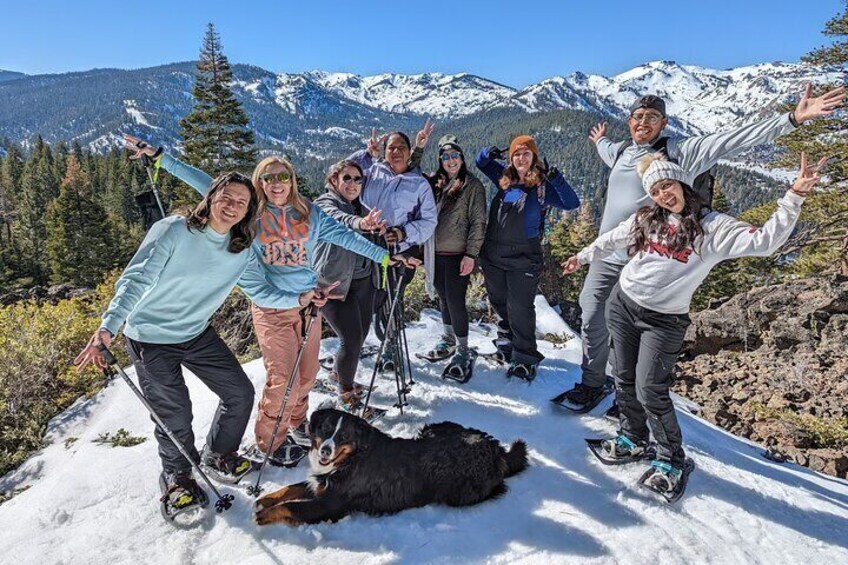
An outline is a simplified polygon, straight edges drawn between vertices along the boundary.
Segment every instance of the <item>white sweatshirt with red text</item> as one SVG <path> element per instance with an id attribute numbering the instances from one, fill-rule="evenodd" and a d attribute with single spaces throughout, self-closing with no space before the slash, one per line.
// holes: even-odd
<path id="1" fill-rule="evenodd" d="M 622 270 L 619 281 L 622 291 L 635 302 L 645 308 L 663 313 L 674 314 L 688 313 L 692 295 L 714 266 L 724 260 L 748 256 L 769 256 L 789 239 L 798 218 L 804 198 L 790 191 L 777 202 L 777 209 L 762 227 L 758 228 L 726 214 L 711 211 L 700 220 L 704 233 L 693 246 L 673 254 L 662 240 L 652 238 L 646 246 L 635 254 Z M 619 249 L 627 249 L 634 241 L 632 231 L 636 213 L 613 229 L 602 235 L 576 255 L 582 265 L 604 258 Z M 669 219 L 671 232 L 680 222 L 680 215 L 670 214 Z"/>

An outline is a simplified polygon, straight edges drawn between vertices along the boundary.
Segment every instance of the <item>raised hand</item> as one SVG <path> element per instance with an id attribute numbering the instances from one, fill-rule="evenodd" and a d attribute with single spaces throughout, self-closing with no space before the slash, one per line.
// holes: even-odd
<path id="1" fill-rule="evenodd" d="M 590 131 L 589 138 L 593 143 L 597 144 L 601 138 L 606 136 L 608 122 L 604 121 L 595 125 Z"/>
<path id="2" fill-rule="evenodd" d="M 435 126 L 434 122 L 433 122 L 428 118 L 425 123 L 423 127 L 417 134 L 415 143 L 416 147 L 423 149 L 427 144 Z"/>
<path id="3" fill-rule="evenodd" d="M 488 155 L 490 159 L 501 160 L 505 159 L 507 153 L 507 149 L 500 149 L 496 146 L 491 146 L 488 150 Z"/>
<path id="4" fill-rule="evenodd" d="M 814 166 L 808 166 L 806 154 L 802 151 L 801 156 L 801 163 L 799 176 L 791 188 L 791 191 L 799 196 L 806 197 L 813 191 L 815 185 L 819 182 L 820 178 L 819 172 L 826 165 L 828 158 L 824 157 Z"/>
<path id="5" fill-rule="evenodd" d="M 152 157 L 155 155 L 157 150 L 145 141 L 137 137 L 125 133 L 124 138 L 124 147 L 133 154 L 129 156 L 131 160 L 137 160 L 145 155 Z"/>
<path id="6" fill-rule="evenodd" d="M 88 343 L 79 355 L 74 360 L 73 364 L 75 365 L 77 372 L 82 372 L 89 364 L 93 364 L 97 367 L 102 370 L 106 368 L 107 364 L 102 354 L 97 347 L 102 344 L 107 347 L 111 346 L 113 337 L 108 330 L 100 329 L 93 334 Z"/>
<path id="7" fill-rule="evenodd" d="M 389 135 L 384 135 L 378 138 L 376 128 L 372 128 L 371 135 L 367 143 L 367 150 L 370 155 L 374 158 L 379 158 L 382 152 L 382 148 L 386 141 Z"/>
<path id="8" fill-rule="evenodd" d="M 473 271 L 476 263 L 474 259 L 465 255 L 460 262 L 459 276 L 466 276 L 470 275 Z"/>
<path id="9" fill-rule="evenodd" d="M 559 173 L 558 167 L 551 167 L 548 162 L 546 157 L 543 159 L 542 168 L 543 173 L 546 179 L 550 181 L 556 178 Z"/>
<path id="10" fill-rule="evenodd" d="M 829 115 L 844 103 L 846 96 L 846 91 L 845 87 L 840 87 L 829 91 L 818 97 L 812 98 L 813 87 L 811 83 L 807 83 L 804 94 L 803 94 L 794 111 L 795 120 L 800 124 L 812 119 L 823 116 Z"/>
<path id="11" fill-rule="evenodd" d="M 580 269 L 581 265 L 577 257 L 576 256 L 572 256 L 561 264 L 563 269 L 562 274 L 565 275 L 569 275 L 575 272 Z"/>

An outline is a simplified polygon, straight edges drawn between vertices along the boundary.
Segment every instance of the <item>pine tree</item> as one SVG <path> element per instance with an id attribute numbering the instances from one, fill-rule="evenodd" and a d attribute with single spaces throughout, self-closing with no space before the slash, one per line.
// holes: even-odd
<path id="1" fill-rule="evenodd" d="M 21 180 L 16 222 L 13 229 L 14 242 L 17 262 L 21 269 L 20 275 L 30 277 L 33 284 L 44 284 L 48 281 L 49 269 L 46 250 L 47 229 L 45 218 L 46 209 L 54 194 L 58 192 L 58 181 L 53 175 L 53 158 L 49 147 L 44 143 L 42 138 L 38 136 L 34 145 L 31 157 L 24 167 Z"/>
<path id="2" fill-rule="evenodd" d="M 561 276 L 559 264 L 572 256 L 594 241 L 598 235 L 594 220 L 592 201 L 585 200 L 575 218 L 565 218 L 555 226 L 550 236 L 551 255 L 555 262 L 549 269 L 557 277 L 563 298 L 575 302 L 579 297 L 587 272 L 586 267 L 566 277 Z"/>
<path id="3" fill-rule="evenodd" d="M 232 73 L 228 60 L 223 53 L 220 37 L 213 24 L 209 22 L 199 59 L 193 92 L 195 104 L 190 114 L 180 121 L 184 157 L 186 161 L 214 176 L 223 171 L 236 170 L 245 172 L 251 170 L 256 160 L 256 151 L 253 146 L 255 141 L 253 132 L 247 128 L 248 118 L 242 106 L 231 89 Z"/>
<path id="4" fill-rule="evenodd" d="M 66 174 L 58 196 L 48 209 L 48 228 L 47 251 L 52 269 L 52 281 L 80 285 L 93 286 L 101 280 L 106 270 L 113 266 L 112 241 L 110 225 L 104 209 L 93 196 L 87 175 L 82 170 L 77 157 L 72 154 L 67 158 Z"/>
<path id="5" fill-rule="evenodd" d="M 844 109 L 826 118 L 818 119 L 777 141 L 788 151 L 778 164 L 796 169 L 800 160 L 800 153 L 804 151 L 813 164 L 822 156 L 829 156 L 832 162 L 826 169 L 827 182 L 821 184 L 805 203 L 796 233 L 783 249 L 781 255 L 798 255 L 792 266 L 794 272 L 803 276 L 837 271 L 848 275 L 848 131 Z M 820 47 L 802 58 L 805 63 L 835 65 L 843 68 L 848 62 L 848 1 L 844 1 L 845 7 L 843 13 L 828 21 L 822 34 L 837 40 L 831 45 Z M 820 89 L 825 90 L 838 85 L 831 85 Z"/>

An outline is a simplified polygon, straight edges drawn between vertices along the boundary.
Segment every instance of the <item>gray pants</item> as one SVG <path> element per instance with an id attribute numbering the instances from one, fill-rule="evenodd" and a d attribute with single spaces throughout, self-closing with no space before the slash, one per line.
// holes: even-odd
<path id="1" fill-rule="evenodd" d="M 234 452 L 238 449 L 255 402 L 253 385 L 228 347 L 210 326 L 198 337 L 182 344 L 152 344 L 134 341 L 127 338 L 128 350 L 137 372 L 139 385 L 145 397 L 162 420 L 182 443 L 195 462 L 199 462 L 192 426 L 192 409 L 190 397 L 182 373 L 182 365 L 194 373 L 220 400 L 206 440 L 211 451 L 222 454 Z M 163 468 L 166 473 L 190 472 L 191 466 L 164 432 L 157 426 L 155 432 Z"/>
<path id="2" fill-rule="evenodd" d="M 582 315 L 581 335 L 583 348 L 582 371 L 582 384 L 592 387 L 600 387 L 605 384 L 607 376 L 607 366 L 610 354 L 606 309 L 608 299 L 619 278 L 624 265 L 615 265 L 598 260 L 591 263 L 579 299 Z"/>
<path id="3" fill-rule="evenodd" d="M 657 443 L 657 458 L 667 461 L 681 469 L 686 458 L 682 446 L 682 435 L 669 391 L 672 381 L 671 373 L 682 346 L 685 333 L 690 321 L 688 314 L 665 314 L 641 307 L 624 294 L 620 287 L 616 285 L 609 302 L 608 318 L 614 352 L 614 370 L 616 385 L 616 400 L 620 409 L 620 433 L 635 441 L 648 441 L 649 429 Z"/>

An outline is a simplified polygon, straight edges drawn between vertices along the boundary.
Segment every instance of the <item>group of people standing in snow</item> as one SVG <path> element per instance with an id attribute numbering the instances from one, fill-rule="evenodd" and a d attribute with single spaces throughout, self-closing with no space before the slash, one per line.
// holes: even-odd
<path id="1" fill-rule="evenodd" d="M 311 202 L 299 193 L 295 167 L 282 155 L 263 158 L 249 177 L 233 172 L 212 177 L 130 135 L 125 142 L 135 158 L 147 155 L 159 166 L 196 189 L 204 199 L 189 215 L 172 215 L 156 223 L 123 273 L 101 325 L 76 362 L 106 367 L 98 346 L 110 344 L 122 326 L 144 396 L 196 459 L 221 481 L 235 481 L 252 469 L 251 457 L 267 453 L 270 462 L 288 466 L 303 457 L 310 444 L 306 426 L 309 394 L 318 375 L 320 331 L 310 332 L 277 436 L 271 437 L 311 308 L 319 310 L 340 339 L 330 379 L 337 381 L 339 406 L 355 413 L 364 391 L 354 380 L 361 350 L 387 277 L 403 285 L 422 264 L 430 287 L 438 294 L 444 332 L 428 355 L 466 369 L 475 353 L 468 345 L 468 314 L 465 303 L 470 273 L 480 267 L 491 305 L 499 317 L 496 358 L 509 365 L 508 374 L 532 380 L 543 357 L 536 345 L 534 300 L 544 266 L 541 242 L 547 209 L 576 210 L 580 199 L 557 168 L 549 166 L 531 135 L 517 135 L 506 149 L 486 147 L 476 155 L 476 166 L 496 187 L 487 212 L 484 185 L 471 173 L 460 141 L 450 134 L 439 138 L 437 168 L 432 175 L 421 174 L 419 165 L 434 126 L 428 121 L 412 142 L 405 133 L 372 134 L 364 149 L 329 167 L 325 193 Z M 632 104 L 628 120 L 632 139 L 616 143 L 606 138 L 606 124 L 597 124 L 589 136 L 611 172 L 599 239 L 562 264 L 564 275 L 590 265 L 581 295 L 583 352 L 582 379 L 565 395 L 576 408 L 591 406 L 609 390 L 607 379 L 613 377 L 621 421 L 619 435 L 605 447 L 610 457 L 632 458 L 645 451 L 651 433 L 657 445 L 655 469 L 673 489 L 685 462 L 681 433 L 669 395 L 671 369 L 682 345 L 692 293 L 717 262 L 735 257 L 770 254 L 787 240 L 824 161 L 812 167 L 802 160 L 800 175 L 764 226 L 758 229 L 713 210 L 692 189 L 693 179 L 721 159 L 770 141 L 819 116 L 829 114 L 845 100 L 843 88 L 813 98 L 809 88 L 794 111 L 722 133 L 657 143 L 669 119 L 662 98 L 642 95 Z M 257 412 L 252 453 L 238 454 L 254 402 L 253 385 L 208 320 L 236 285 L 251 299 L 253 320 L 267 375 Z M 191 405 L 180 365 L 189 369 L 221 399 L 202 454 L 194 450 Z M 179 500 L 197 492 L 190 465 L 157 427 L 164 496 Z"/>

